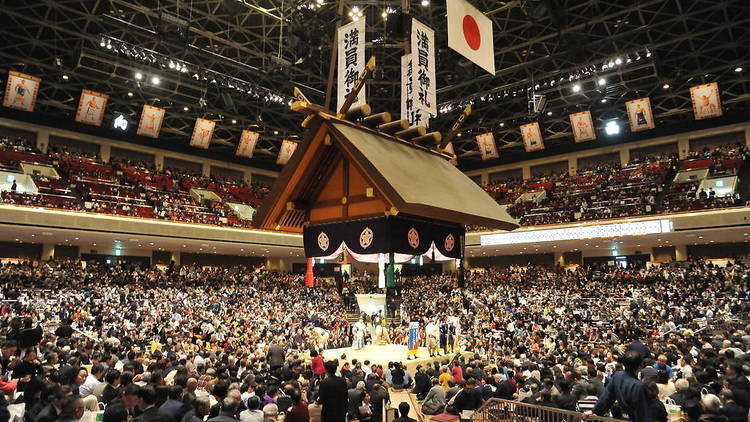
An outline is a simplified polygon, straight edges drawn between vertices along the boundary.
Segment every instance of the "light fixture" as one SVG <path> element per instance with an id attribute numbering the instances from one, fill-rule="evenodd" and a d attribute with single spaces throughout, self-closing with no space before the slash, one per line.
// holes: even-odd
<path id="1" fill-rule="evenodd" d="M 605 131 L 607 135 L 615 135 L 620 133 L 620 127 L 617 121 L 615 120 L 611 120 L 606 123 L 605 127 Z"/>
<path id="2" fill-rule="evenodd" d="M 62 77 L 62 79 L 67 81 L 68 79 L 69 81 L 69 76 L 67 74 L 63 74 Z"/>
<path id="3" fill-rule="evenodd" d="M 231 123 L 234 124 L 238 123 L 237 122 L 237 120 L 236 119 L 232 119 Z"/>
<path id="4" fill-rule="evenodd" d="M 601 103 L 606 103 L 607 101 L 607 99 L 606 98 L 602 98 L 601 101 Z"/>
<path id="5" fill-rule="evenodd" d="M 169 63 L 169 68 L 171 69 L 175 69 L 175 64 L 174 62 L 170 60 Z"/>
<path id="6" fill-rule="evenodd" d="M 552 116 L 553 112 L 552 111 L 548 111 L 547 114 L 547 116 Z"/>
<path id="7" fill-rule="evenodd" d="M 500 127 L 504 127 L 505 125 L 504 121 L 503 123 L 502 121 L 499 125 Z"/>
<path id="8" fill-rule="evenodd" d="M 663 84 L 662 89 L 666 89 L 665 90 L 670 88 L 670 85 L 668 83 L 664 83 L 666 84 Z"/>
<path id="9" fill-rule="evenodd" d="M 133 92 L 129 92 L 127 93 L 128 97 L 133 97 L 134 93 L 133 95 Z"/>
<path id="10" fill-rule="evenodd" d="M 425 7 L 426 7 L 430 5 L 430 1 L 428 0 L 422 0 L 421 3 L 422 6 Z"/>
<path id="11" fill-rule="evenodd" d="M 600 78 L 598 81 L 598 85 L 600 86 L 604 86 L 606 83 L 606 79 L 604 78 Z"/>
<path id="12" fill-rule="evenodd" d="M 274 135 L 278 135 L 280 133 L 276 130 L 274 130 L 273 133 Z"/>
<path id="13" fill-rule="evenodd" d="M 183 109 L 183 110 L 187 112 L 188 110 L 189 112 L 189 108 L 188 106 L 184 106 Z"/>
<path id="14" fill-rule="evenodd" d="M 739 66 L 735 68 L 734 71 L 737 72 L 738 72 L 738 73 L 743 71 L 743 68 Z"/>
<path id="15" fill-rule="evenodd" d="M 105 47 L 106 45 L 106 43 L 103 37 L 100 42 L 100 47 Z"/>
<path id="16" fill-rule="evenodd" d="M 135 79 L 138 80 L 142 80 L 143 78 L 143 74 L 139 72 L 136 72 L 134 75 Z"/>
<path id="17" fill-rule="evenodd" d="M 622 63 L 622 59 L 618 57 L 618 58 L 615 59 L 615 64 L 617 65 L 621 65 Z"/>
<path id="18" fill-rule="evenodd" d="M 160 78 L 157 76 L 153 76 L 151 79 L 152 84 L 157 85 L 161 84 L 160 83 Z"/>
<path id="19" fill-rule="evenodd" d="M 574 86 L 573 84 L 572 90 L 575 94 L 576 93 L 581 91 L 581 85 L 579 84 L 575 84 Z"/>

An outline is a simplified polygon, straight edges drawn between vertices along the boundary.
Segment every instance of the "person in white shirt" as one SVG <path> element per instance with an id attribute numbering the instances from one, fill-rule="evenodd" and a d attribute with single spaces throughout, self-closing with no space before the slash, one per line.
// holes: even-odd
<path id="1" fill-rule="evenodd" d="M 79 395 L 84 398 L 94 393 L 96 389 L 101 383 L 100 379 L 104 376 L 104 366 L 99 363 L 93 365 L 91 371 L 88 375 L 84 383 L 79 388 Z"/>

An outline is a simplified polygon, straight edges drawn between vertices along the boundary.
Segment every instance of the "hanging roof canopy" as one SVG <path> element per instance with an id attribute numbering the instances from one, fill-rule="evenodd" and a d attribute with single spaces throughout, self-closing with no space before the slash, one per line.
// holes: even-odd
<path id="1" fill-rule="evenodd" d="M 301 232 L 304 224 L 330 222 L 403 213 L 419 217 L 462 224 L 509 230 L 518 227 L 514 219 L 479 186 L 449 162 L 450 157 L 398 138 L 329 115 L 316 115 L 308 123 L 305 138 L 277 180 L 268 198 L 256 215 L 256 226 L 267 229 Z"/>

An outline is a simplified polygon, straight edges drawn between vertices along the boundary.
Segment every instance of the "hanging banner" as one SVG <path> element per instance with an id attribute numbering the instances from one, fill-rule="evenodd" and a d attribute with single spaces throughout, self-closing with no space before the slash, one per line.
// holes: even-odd
<path id="1" fill-rule="evenodd" d="M 81 94 L 75 118 L 76 122 L 88 124 L 96 126 L 101 126 L 103 120 L 104 114 L 109 97 L 109 95 L 104 94 L 84 89 Z"/>
<path id="2" fill-rule="evenodd" d="M 292 141 L 287 140 L 283 140 L 281 145 L 277 159 L 275 164 L 281 165 L 285 165 L 289 160 L 295 151 L 297 147 L 297 143 Z"/>
<path id="3" fill-rule="evenodd" d="M 412 19 L 411 48 L 413 63 L 412 81 L 413 87 L 412 99 L 415 108 L 425 111 L 433 116 L 437 115 L 436 87 L 435 68 L 435 52 L 434 31 L 415 19 Z"/>
<path id="4" fill-rule="evenodd" d="M 337 105 L 336 110 L 340 110 L 345 100 L 346 96 L 354 87 L 359 77 L 365 69 L 366 62 L 365 57 L 365 36 L 366 28 L 364 18 L 343 26 L 338 29 L 337 37 L 338 43 L 338 74 Z M 352 108 L 356 107 L 365 103 L 365 89 L 362 89 L 353 103 Z"/>
<path id="5" fill-rule="evenodd" d="M 214 129 L 215 129 L 215 121 L 198 118 L 196 121 L 193 133 L 190 142 L 190 146 L 206 149 L 209 147 Z"/>
<path id="6" fill-rule="evenodd" d="M 414 321 L 409 323 L 409 328 L 408 351 L 409 356 L 417 355 L 418 351 L 419 329 L 419 322 Z"/>
<path id="7" fill-rule="evenodd" d="M 446 145 L 446 146 L 444 150 L 450 154 L 453 158 L 450 159 L 450 163 L 457 167 L 458 164 L 457 157 L 455 153 L 454 147 L 452 141 Z"/>
<path id="8" fill-rule="evenodd" d="M 256 145 L 259 138 L 259 133 L 247 130 L 243 130 L 241 136 L 236 155 L 252 159 Z"/>
<path id="9" fill-rule="evenodd" d="M 522 125 L 520 128 L 526 152 L 530 152 L 539 150 L 543 150 L 545 148 L 542 137 L 540 127 L 538 122 L 534 122 L 528 124 Z"/>
<path id="10" fill-rule="evenodd" d="M 3 106 L 29 112 L 33 112 L 41 80 L 42 79 L 14 71 L 9 71 L 8 78 L 3 102 Z"/>
<path id="11" fill-rule="evenodd" d="M 650 98 L 644 98 L 633 100 L 626 102 L 626 108 L 629 120 L 631 132 L 635 132 L 654 128 L 655 124 L 650 103 Z"/>
<path id="12" fill-rule="evenodd" d="M 493 132 L 489 132 L 475 136 L 480 149 L 482 160 L 486 160 L 490 159 L 499 158 L 499 154 L 495 143 L 494 136 Z"/>
<path id="13" fill-rule="evenodd" d="M 154 138 L 158 138 L 165 114 L 165 109 L 160 108 L 148 105 L 144 105 L 140 121 L 137 130 L 137 135 Z"/>
<path id="14" fill-rule="evenodd" d="M 723 114 L 718 83 L 714 82 L 712 83 L 690 87 L 690 91 L 695 120 L 699 120 L 721 116 Z"/>
<path id="15" fill-rule="evenodd" d="M 596 135 L 592 117 L 590 111 L 583 111 L 578 113 L 574 113 L 569 115 L 570 122 L 575 142 L 581 142 L 594 140 L 596 139 Z"/>
<path id="16" fill-rule="evenodd" d="M 448 47 L 454 50 L 493 75 L 495 74 L 495 67 L 492 20 L 481 11 L 464 0 L 448 0 L 446 5 L 447 17 Z"/>
<path id="17" fill-rule="evenodd" d="M 408 54 L 401 57 L 401 118 L 409 120 L 409 126 L 420 126 L 429 127 L 429 113 L 414 107 L 413 98 L 413 90 L 414 86 L 412 81 L 413 67 L 412 55 Z"/>

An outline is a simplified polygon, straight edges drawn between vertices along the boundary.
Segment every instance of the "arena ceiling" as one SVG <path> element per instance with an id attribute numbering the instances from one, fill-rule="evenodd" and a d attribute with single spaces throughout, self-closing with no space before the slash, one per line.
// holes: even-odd
<path id="1" fill-rule="evenodd" d="M 287 109 L 293 86 L 299 86 L 312 101 L 325 104 L 329 86 L 332 37 L 338 22 L 348 23 L 348 13 L 355 5 L 363 11 L 368 23 L 368 54 L 377 56 L 379 67 L 368 87 L 368 101 L 376 111 L 399 112 L 400 60 L 405 44 L 398 23 L 398 11 L 406 11 L 436 30 L 439 115 L 431 122 L 434 129 L 446 131 L 465 104 L 472 103 L 474 112 L 455 144 L 462 168 L 468 169 L 605 144 L 607 140 L 575 146 L 572 142 L 567 114 L 590 108 L 600 128 L 605 120 L 625 119 L 624 101 L 649 96 L 652 102 L 658 129 L 684 128 L 684 122 L 693 120 L 688 87 L 702 83 L 718 81 L 727 116 L 740 115 L 750 109 L 750 4 L 745 0 L 519 0 L 507 1 L 473 0 L 494 22 L 496 75 L 488 74 L 447 48 L 444 0 L 189 0 L 31 0 L 4 4 L 0 16 L 0 67 L 40 76 L 44 80 L 35 111 L 53 121 L 71 121 L 82 88 L 111 94 L 107 122 L 115 112 L 124 113 L 137 122 L 143 103 L 168 109 L 159 145 L 237 162 L 233 152 L 241 129 L 249 128 L 263 132 L 255 159 L 245 163 L 272 169 L 281 139 L 298 137 L 300 117 Z M 217 119 L 217 131 L 208 153 L 186 146 L 196 117 Z M 539 119 L 548 151 L 534 155 L 525 154 L 519 141 L 518 125 Z M 502 159 L 482 162 L 472 135 L 493 130 Z M 546 108 L 530 114 L 530 94 L 545 95 Z M 631 139 L 627 132 L 611 142 Z M 582 84 L 580 92 L 572 92 L 573 84 Z M 181 66 L 172 69 L 170 60 Z"/>

